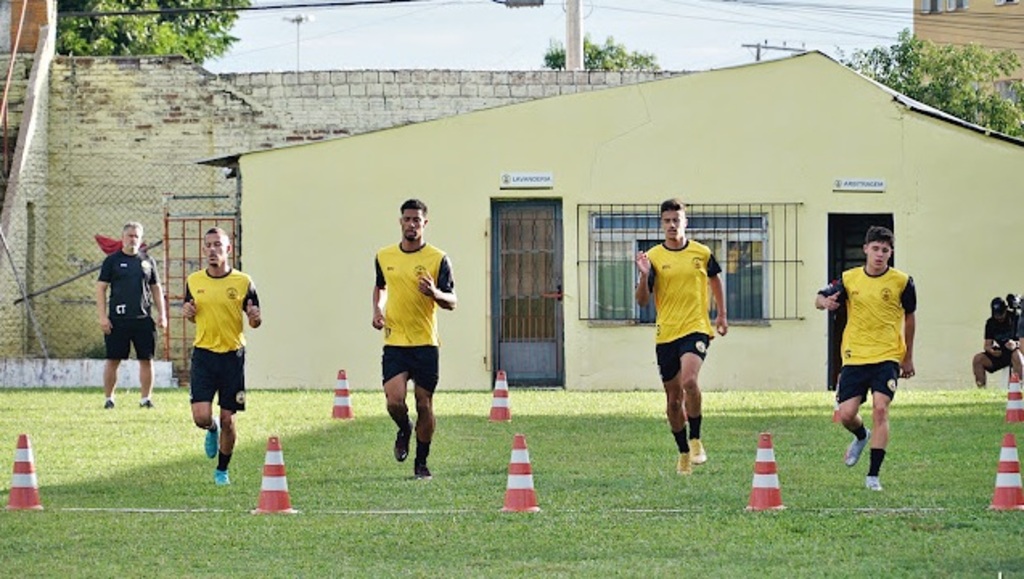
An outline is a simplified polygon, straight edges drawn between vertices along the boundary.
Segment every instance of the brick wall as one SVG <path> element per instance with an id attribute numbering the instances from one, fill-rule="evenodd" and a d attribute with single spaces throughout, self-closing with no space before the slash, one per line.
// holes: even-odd
<path id="1" fill-rule="evenodd" d="M 83 357 L 103 350 L 94 307 L 95 268 L 104 258 L 92 236 L 100 234 L 118 238 L 123 222 L 136 219 L 145 225 L 150 243 L 161 238 L 165 214 L 230 214 L 236 207 L 235 183 L 216 169 L 195 164 L 199 159 L 355 134 L 542 98 L 657 80 L 677 73 L 527 71 L 511 72 L 440 70 L 372 70 L 235 74 L 215 75 L 179 57 L 57 57 L 50 66 L 47 142 L 45 182 L 22 187 L 16 204 L 24 218 L 14 241 L 25 255 L 26 284 L 32 292 L 63 284 L 32 301 L 51 357 Z M 22 317 L 13 341 L 0 340 L 0 355 L 39 354 L 26 326 L 25 313 L 0 306 L 0 313 Z M 186 264 L 189 271 L 202 267 L 199 262 Z M 9 317 L 0 326 L 11 327 Z"/>

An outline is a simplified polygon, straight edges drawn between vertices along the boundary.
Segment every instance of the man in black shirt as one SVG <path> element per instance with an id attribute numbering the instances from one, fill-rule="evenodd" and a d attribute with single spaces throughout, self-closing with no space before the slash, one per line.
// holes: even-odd
<path id="1" fill-rule="evenodd" d="M 141 398 L 139 407 L 152 408 L 151 393 L 153 382 L 152 362 L 156 346 L 156 326 L 151 314 L 153 305 L 157 305 L 158 323 L 162 330 L 168 326 L 164 298 L 155 261 L 141 250 L 144 226 L 137 222 L 129 222 L 123 226 L 121 250 L 109 255 L 102 264 L 96 288 L 96 299 L 99 323 L 104 335 L 106 350 L 106 364 L 104 368 L 104 393 L 106 398 L 104 408 L 111 409 L 115 406 L 114 393 L 120 361 L 128 358 L 133 343 L 139 364 Z M 109 308 L 107 297 L 108 287 L 110 291 Z"/>
<path id="2" fill-rule="evenodd" d="M 991 300 L 991 316 L 986 322 L 985 327 L 983 351 L 974 356 L 972 365 L 977 387 L 981 388 L 986 386 L 986 373 L 993 373 L 1009 366 L 1020 377 L 1022 368 L 1016 319 L 1009 314 L 1007 302 L 1002 297 L 996 297 Z"/>

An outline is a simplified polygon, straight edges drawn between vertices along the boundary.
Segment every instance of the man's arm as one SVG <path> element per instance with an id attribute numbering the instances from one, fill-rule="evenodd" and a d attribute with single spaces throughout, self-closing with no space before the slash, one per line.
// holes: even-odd
<path id="1" fill-rule="evenodd" d="M 186 281 L 184 304 L 182 306 L 182 314 L 184 318 L 190 322 L 195 323 L 196 309 L 196 305 Z"/>
<path id="2" fill-rule="evenodd" d="M 108 334 L 112 331 L 112 326 L 108 316 L 107 291 L 109 286 L 109 282 L 98 281 L 96 285 L 95 296 L 99 323 L 104 334 Z"/>
<path id="3" fill-rule="evenodd" d="M 635 260 L 639 274 L 639 278 L 635 292 L 635 300 L 640 307 L 646 307 L 649 303 L 651 294 L 650 287 L 650 280 L 649 278 L 651 267 L 649 259 L 643 251 L 637 253 Z"/>
<path id="4" fill-rule="evenodd" d="M 726 308 L 723 289 L 723 284 L 719 275 L 715 275 L 709 278 L 709 285 L 715 302 L 717 314 L 716 321 L 716 330 L 721 336 L 725 336 L 728 330 L 728 326 Z"/>
<path id="5" fill-rule="evenodd" d="M 152 292 L 158 315 L 157 324 L 161 329 L 167 329 L 168 321 L 165 298 L 161 283 L 157 283 L 152 285 Z"/>
<path id="6" fill-rule="evenodd" d="M 906 346 L 906 352 L 903 360 L 901 364 L 901 377 L 908 378 L 915 376 L 915 369 L 913 359 L 914 341 L 916 329 L 916 313 L 906 313 L 904 323 L 904 338 Z"/>
<path id="7" fill-rule="evenodd" d="M 383 328 L 385 324 L 385 320 L 383 312 L 383 304 L 386 300 L 386 288 L 375 286 L 374 286 L 372 294 L 372 306 L 373 310 L 372 317 L 372 325 L 374 328 L 379 330 Z"/>

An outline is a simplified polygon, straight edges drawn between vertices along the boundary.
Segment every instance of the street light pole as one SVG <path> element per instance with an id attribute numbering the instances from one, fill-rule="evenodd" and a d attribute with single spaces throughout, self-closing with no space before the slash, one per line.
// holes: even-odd
<path id="1" fill-rule="evenodd" d="M 300 36 L 301 24 L 305 22 L 313 22 L 315 19 L 313 15 L 307 14 L 298 14 L 291 17 L 285 17 L 284 20 L 296 24 L 296 73 L 298 73 L 300 69 L 300 48 L 301 40 Z"/>

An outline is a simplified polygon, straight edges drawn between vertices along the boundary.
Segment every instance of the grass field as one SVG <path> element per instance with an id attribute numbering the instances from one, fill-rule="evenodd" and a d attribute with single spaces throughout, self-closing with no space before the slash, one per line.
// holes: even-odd
<path id="1" fill-rule="evenodd" d="M 137 409 L 137 392 L 120 392 L 118 409 L 104 412 L 98 390 L 0 390 L 0 465 L 5 471 L 0 497 L 6 506 L 17 434 L 30 434 L 44 511 L 0 511 L 0 575 L 12 577 L 227 576 L 280 577 L 690 576 L 725 577 L 1024 577 L 1024 512 L 989 511 L 1003 434 L 1024 434 L 1024 424 L 1005 424 L 1006 391 L 915 392 L 904 387 L 892 407 L 893 432 L 882 476 L 885 492 L 875 494 L 863 488 L 867 459 L 850 470 L 840 462 L 850 436 L 832 420 L 828 393 L 705 393 L 704 439 L 710 460 L 687 478 L 674 474 L 675 450 L 663 416 L 661 392 L 606 393 L 512 391 L 512 423 L 489 423 L 490 393 L 439 392 L 434 402 L 439 421 L 431 458 L 433 481 L 413 481 L 411 460 L 400 465 L 390 456 L 395 431 L 379 393 L 353 392 L 354 421 L 332 420 L 333 391 L 250 392 L 231 469 L 233 485 L 217 488 L 212 481 L 213 462 L 202 453 L 202 432 L 191 425 L 186 391 L 157 391 L 155 410 Z M 526 434 L 540 513 L 501 513 L 514 432 Z M 259 496 L 267 438 L 280 436 L 294 515 L 251 515 Z M 747 512 L 759 432 L 772 433 L 785 510 Z"/>

